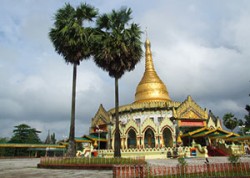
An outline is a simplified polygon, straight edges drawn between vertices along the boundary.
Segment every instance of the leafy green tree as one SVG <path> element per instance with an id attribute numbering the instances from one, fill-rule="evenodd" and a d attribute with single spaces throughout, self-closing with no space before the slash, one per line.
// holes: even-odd
<path id="1" fill-rule="evenodd" d="M 7 149 L 5 148 L 0 148 L 0 157 L 3 156 L 5 156 L 5 152 L 7 152 L 5 150 Z M 3 143 L 7 143 L 9 141 L 8 138 L 7 138 L 3 137 L 5 138 L 0 138 L 0 144 Z"/>
<path id="2" fill-rule="evenodd" d="M 246 114 L 244 118 L 245 118 L 245 124 L 247 129 L 250 129 L 250 105 L 246 105 L 246 107 L 245 108 L 248 113 L 249 114 Z"/>
<path id="3" fill-rule="evenodd" d="M 226 128 L 230 129 L 232 131 L 235 129 L 239 122 L 237 118 L 235 117 L 234 116 L 232 113 L 226 113 L 223 117 L 223 124 L 224 124 Z"/>
<path id="4" fill-rule="evenodd" d="M 120 148 L 121 148 L 121 144 L 119 128 L 119 111 L 118 113 L 119 103 L 118 79 L 120 79 L 126 71 L 130 71 L 134 69 L 136 64 L 139 62 L 142 56 L 142 51 L 140 38 L 141 32 L 140 28 L 137 24 L 133 23 L 129 24 L 129 22 L 132 18 L 131 17 L 132 10 L 129 8 L 122 8 L 117 11 L 113 10 L 111 13 L 101 15 L 97 20 L 97 31 L 98 35 L 96 36 L 94 49 L 94 60 L 97 65 L 98 66 L 109 73 L 109 76 L 115 78 L 115 128 L 116 126 L 115 134 L 114 157 L 121 157 Z"/>
<path id="5" fill-rule="evenodd" d="M 56 52 L 64 57 L 66 63 L 71 63 L 73 66 L 73 76 L 72 93 L 71 116 L 70 127 L 69 140 L 69 144 L 67 154 L 70 157 L 74 157 L 76 152 L 75 147 L 75 143 L 74 139 L 75 135 L 75 113 L 76 91 L 76 87 L 77 67 L 83 59 L 88 59 L 92 52 L 91 44 L 92 40 L 92 35 L 91 35 L 93 31 L 91 27 L 85 27 L 83 22 L 91 21 L 95 18 L 97 14 L 97 10 L 93 7 L 85 3 L 86 4 L 80 4 L 76 9 L 69 4 L 67 4 L 56 12 L 55 17 L 54 27 L 49 31 L 49 36 L 55 48 Z"/>
<path id="6" fill-rule="evenodd" d="M 1 137 L 0 139 L 0 143 L 7 143 L 8 142 L 8 138 L 4 137 Z"/>
<path id="7" fill-rule="evenodd" d="M 247 112 L 247 113 L 244 118 L 245 119 L 244 122 L 243 121 L 241 125 L 245 125 L 244 129 L 242 130 L 244 133 L 245 135 L 245 133 L 250 131 L 250 105 L 246 105 L 245 109 Z"/>
<path id="8" fill-rule="evenodd" d="M 16 128 L 13 131 L 14 135 L 11 138 L 9 142 L 10 143 L 32 143 L 36 144 L 38 143 L 42 143 L 38 135 L 38 133 L 41 133 L 41 131 L 39 131 L 34 128 L 32 128 L 28 125 L 24 124 L 21 124 L 17 126 L 13 126 Z"/>
<path id="9" fill-rule="evenodd" d="M 9 141 L 8 143 L 15 143 L 32 144 L 38 144 L 42 143 L 38 135 L 38 134 L 42 132 L 35 129 L 36 128 L 31 128 L 29 125 L 25 124 L 21 124 L 13 127 L 15 127 L 15 129 L 13 131 L 13 135 Z M 27 148 L 12 148 L 7 150 L 6 151 L 6 155 L 9 156 L 13 155 L 16 156 L 28 156 L 28 153 Z"/>

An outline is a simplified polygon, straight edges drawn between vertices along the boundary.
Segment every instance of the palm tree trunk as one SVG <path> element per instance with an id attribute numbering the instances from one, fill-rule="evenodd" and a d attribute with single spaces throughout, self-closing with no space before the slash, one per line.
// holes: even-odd
<path id="1" fill-rule="evenodd" d="M 121 151 L 120 153 L 121 145 L 121 141 L 119 127 L 119 94 L 118 79 L 119 78 L 115 77 L 115 129 L 116 127 L 115 134 L 115 141 L 114 146 L 115 148 L 114 153 L 114 157 L 121 157 Z"/>
<path id="2" fill-rule="evenodd" d="M 70 157 L 75 157 L 76 153 L 75 146 L 75 111 L 76 95 L 76 86 L 77 70 L 77 64 L 74 64 L 73 67 L 73 77 L 72 92 L 72 96 L 71 113 L 71 120 L 70 124 L 69 139 L 69 143 L 67 152 L 67 156 Z"/>

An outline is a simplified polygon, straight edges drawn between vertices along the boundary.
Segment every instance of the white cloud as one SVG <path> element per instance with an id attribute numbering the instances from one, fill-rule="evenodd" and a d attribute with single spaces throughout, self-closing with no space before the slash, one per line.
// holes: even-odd
<path id="1" fill-rule="evenodd" d="M 124 5 L 132 8 L 134 21 L 140 24 L 143 31 L 147 28 L 149 38 L 152 44 L 153 57 L 157 73 L 167 86 L 172 100 L 183 101 L 189 94 L 201 106 L 213 110 L 215 115 L 221 116 L 227 112 L 234 112 L 239 115 L 244 115 L 244 107 L 249 101 L 249 68 L 250 26 L 248 22 L 250 17 L 250 1 L 235 1 L 231 0 L 213 1 L 160 1 L 156 2 L 132 1 L 126 1 L 120 0 L 107 3 L 103 1 L 87 1 L 98 8 L 101 14 Z M 0 129 L 0 137 L 9 136 L 15 125 L 26 123 L 42 131 L 42 137 L 46 137 L 48 129 L 60 138 L 64 135 L 68 136 L 71 102 L 72 72 L 72 66 L 65 63 L 63 58 L 56 53 L 48 37 L 48 31 L 52 27 L 54 14 L 58 8 L 62 7 L 66 1 L 29 1 L 5 0 L 1 2 L 0 13 L 1 17 L 0 26 Z M 96 67 L 92 60 L 82 62 L 78 69 L 77 83 L 76 132 L 77 137 L 88 132 L 90 120 L 95 114 L 101 102 L 107 110 L 114 106 L 114 79 L 109 77 L 107 73 Z M 120 90 L 120 104 L 133 103 L 136 88 L 144 72 L 144 57 L 133 71 L 125 74 L 119 82 Z M 74 6 L 83 1 L 73 1 Z M 145 41 L 145 35 L 142 35 L 142 40 Z"/>

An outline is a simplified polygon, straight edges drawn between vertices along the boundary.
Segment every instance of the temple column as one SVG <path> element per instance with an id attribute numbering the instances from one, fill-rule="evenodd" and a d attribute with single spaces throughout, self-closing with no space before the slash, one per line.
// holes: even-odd
<path id="1" fill-rule="evenodd" d="M 158 136 L 155 136 L 155 148 L 158 148 L 159 143 L 158 142 Z"/>
<path id="2" fill-rule="evenodd" d="M 141 148 L 140 141 L 140 137 L 138 137 L 140 136 L 136 137 L 136 148 Z"/>
<path id="3" fill-rule="evenodd" d="M 161 134 L 159 137 L 159 147 L 163 147 L 163 142 Z"/>
<path id="4" fill-rule="evenodd" d="M 121 137 L 121 149 L 124 149 L 124 138 Z"/>
<path id="5" fill-rule="evenodd" d="M 127 138 L 128 140 L 127 135 L 124 139 L 124 149 L 127 149 L 128 147 L 127 142 Z"/>
<path id="6" fill-rule="evenodd" d="M 114 141 L 115 139 L 113 134 L 112 143 L 112 148 L 114 151 Z"/>
<path id="7" fill-rule="evenodd" d="M 145 148 L 144 141 L 144 136 L 142 136 L 141 139 L 141 145 L 142 147 L 140 148 Z"/>

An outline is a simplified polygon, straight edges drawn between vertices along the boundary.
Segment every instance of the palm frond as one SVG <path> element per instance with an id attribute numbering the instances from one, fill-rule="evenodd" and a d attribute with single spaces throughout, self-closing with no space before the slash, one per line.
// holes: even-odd
<path id="1" fill-rule="evenodd" d="M 84 27 L 83 24 L 84 21 L 92 21 L 97 15 L 97 10 L 93 7 L 86 4 L 82 4 L 75 9 L 70 4 L 66 4 L 63 8 L 59 9 L 55 15 L 55 19 L 54 26 L 49 32 L 49 36 L 55 48 L 56 52 L 64 57 L 65 61 L 69 63 L 79 64 L 81 60 L 89 58 L 91 54 L 92 50 L 91 51 L 92 41 L 91 37 L 93 37 L 92 33 L 94 33 L 94 29 L 89 27 Z"/>
<path id="2" fill-rule="evenodd" d="M 100 32 L 101 31 L 99 40 L 96 44 L 96 48 L 94 57 L 96 64 L 104 70 L 109 72 L 110 77 L 116 77 L 120 78 L 126 71 L 130 71 L 134 69 L 135 65 L 139 62 L 142 56 L 141 42 L 140 39 L 142 33 L 138 24 L 132 23 L 129 26 L 128 24 L 131 18 L 132 9 L 121 8 L 121 9 L 117 11 L 113 10 L 110 14 L 104 14 L 100 16 L 97 20 L 97 26 Z"/>

